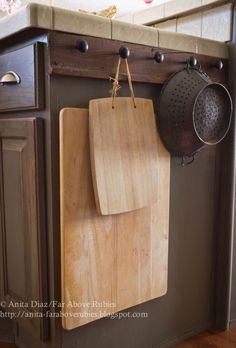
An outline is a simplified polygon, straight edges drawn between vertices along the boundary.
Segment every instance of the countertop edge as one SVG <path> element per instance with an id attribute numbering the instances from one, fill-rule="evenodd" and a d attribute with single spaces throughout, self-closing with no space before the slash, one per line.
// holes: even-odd
<path id="1" fill-rule="evenodd" d="M 112 20 L 100 17 L 90 14 L 86 14 L 55 7 L 48 6 L 34 3 L 30 3 L 13 14 L 9 16 L 0 19 L 0 41 L 5 38 L 27 29 L 34 28 L 59 31 L 69 33 L 98 37 L 106 39 L 110 39 L 139 44 L 147 46 L 165 48 L 201 54 L 214 57 L 225 58 L 229 58 L 229 51 L 227 43 L 220 42 L 188 35 L 163 31 L 155 28 L 141 25 L 127 23 L 116 19 Z"/>

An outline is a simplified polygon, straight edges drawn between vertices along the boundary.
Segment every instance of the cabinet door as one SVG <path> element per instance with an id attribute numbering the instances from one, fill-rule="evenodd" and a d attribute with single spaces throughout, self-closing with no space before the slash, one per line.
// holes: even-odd
<path id="1" fill-rule="evenodd" d="M 46 301 L 47 297 L 45 228 L 44 219 L 44 185 L 43 180 L 44 174 L 43 167 L 42 124 L 40 119 L 31 118 L 23 119 L 0 119 L 0 247 L 1 303 L 7 312 L 15 316 L 20 324 L 28 331 L 45 341 L 47 334 L 47 322 L 43 315 L 47 309 L 35 304 L 38 302 L 42 303 Z"/>

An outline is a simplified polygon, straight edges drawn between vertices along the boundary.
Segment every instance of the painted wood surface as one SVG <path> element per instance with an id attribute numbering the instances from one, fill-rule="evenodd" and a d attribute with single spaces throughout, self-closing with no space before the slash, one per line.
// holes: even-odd
<path id="1" fill-rule="evenodd" d="M 97 213 L 93 189 L 89 150 L 89 113 L 87 109 L 63 109 L 60 114 L 60 191 L 61 213 L 61 242 L 62 302 L 66 304 L 62 309 L 62 324 L 64 329 L 72 329 L 103 317 L 165 294 L 167 290 L 169 213 L 170 156 L 161 143 L 158 136 L 158 187 L 157 202 L 149 207 L 127 213 L 110 216 L 102 216 Z"/>

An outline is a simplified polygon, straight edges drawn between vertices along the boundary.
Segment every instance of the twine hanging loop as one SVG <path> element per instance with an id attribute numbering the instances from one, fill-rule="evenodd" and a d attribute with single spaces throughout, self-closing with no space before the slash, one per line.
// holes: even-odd
<path id="1" fill-rule="evenodd" d="M 119 83 L 119 78 L 121 62 L 121 56 L 118 61 L 115 77 L 114 79 L 110 77 L 110 80 L 113 80 L 113 86 L 111 94 L 112 102 L 112 108 L 114 108 L 115 104 L 115 98 L 117 95 L 117 93 L 118 91 L 121 87 Z M 126 69 L 129 87 L 134 106 L 136 108 L 135 96 L 134 95 L 134 90 L 133 88 L 131 75 L 127 58 L 124 59 L 125 63 Z"/>

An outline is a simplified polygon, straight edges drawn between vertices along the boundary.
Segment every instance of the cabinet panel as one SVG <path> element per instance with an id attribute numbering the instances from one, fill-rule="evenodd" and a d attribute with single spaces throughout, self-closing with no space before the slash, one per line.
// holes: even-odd
<path id="1" fill-rule="evenodd" d="M 1 298 L 7 302 L 7 311 L 13 312 L 21 317 L 20 320 L 27 330 L 32 331 L 44 340 L 47 324 L 43 318 L 37 318 L 37 315 L 43 315 L 42 309 L 37 307 L 32 306 L 33 301 L 45 302 L 47 300 L 45 236 L 44 210 L 42 198 L 43 182 L 43 164 L 41 160 L 42 142 L 42 127 L 41 120 L 34 118 L 27 119 L 16 119 L 0 120 L 0 153 L 1 223 L 0 228 L 1 250 L 1 261 L 0 266 L 2 283 L 1 290 Z M 17 308 L 18 303 L 25 303 L 24 308 Z M 12 303 L 16 304 L 15 308 Z M 22 314 L 24 310 L 26 314 Z"/>
<path id="2" fill-rule="evenodd" d="M 22 180 L 23 176 L 22 169 L 24 165 L 23 155 L 26 145 L 26 140 L 22 139 L 2 139 L 2 161 L 3 173 L 4 199 L 3 204 L 5 208 L 5 232 L 6 264 L 7 283 L 5 292 L 13 297 L 17 297 L 23 300 L 26 289 L 25 288 L 25 280 L 24 257 L 25 253 L 24 238 L 24 211 L 23 196 L 24 188 Z"/>

